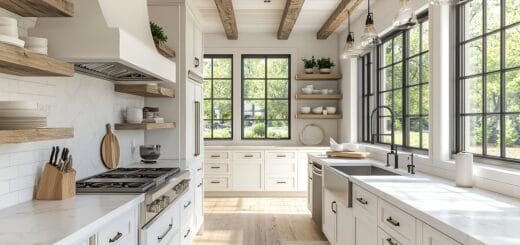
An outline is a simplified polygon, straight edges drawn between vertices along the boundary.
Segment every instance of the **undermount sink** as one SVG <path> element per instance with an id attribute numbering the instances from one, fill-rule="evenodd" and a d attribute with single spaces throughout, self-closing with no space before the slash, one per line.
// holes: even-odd
<path id="1" fill-rule="evenodd" d="M 399 175 L 399 174 L 386 170 L 385 169 L 373 166 L 330 166 L 333 168 L 339 171 L 348 175 L 355 176 L 382 176 L 395 175 Z"/>

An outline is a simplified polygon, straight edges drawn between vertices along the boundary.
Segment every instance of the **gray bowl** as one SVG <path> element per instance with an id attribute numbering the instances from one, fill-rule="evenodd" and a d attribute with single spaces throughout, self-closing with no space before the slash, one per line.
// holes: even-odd
<path id="1" fill-rule="evenodd" d="M 143 160 L 143 162 L 148 162 L 152 163 L 157 161 L 156 160 L 160 157 L 160 153 L 161 145 L 141 145 L 140 148 L 140 155 Z"/>

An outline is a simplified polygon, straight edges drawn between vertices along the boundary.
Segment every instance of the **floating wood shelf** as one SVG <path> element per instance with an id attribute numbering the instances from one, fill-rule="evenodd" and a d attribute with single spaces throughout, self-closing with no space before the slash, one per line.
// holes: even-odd
<path id="1" fill-rule="evenodd" d="M 74 128 L 37 128 L 35 129 L 26 129 L 4 130 L 0 130 L 0 144 L 10 144 L 40 141 L 55 140 L 73 138 L 74 136 Z"/>
<path id="2" fill-rule="evenodd" d="M 297 114 L 296 118 L 299 119 L 341 119 L 342 117 L 342 115 L 340 114 L 330 114 L 326 115 L 320 114 Z"/>
<path id="3" fill-rule="evenodd" d="M 3 73 L 20 76 L 74 76 L 74 65 L 40 54 L 34 53 L 26 49 L 3 43 L 0 43 L 0 73 Z"/>
<path id="4" fill-rule="evenodd" d="M 0 0 L 0 7 L 24 17 L 70 17 L 74 16 L 74 4 L 66 0 Z"/>
<path id="5" fill-rule="evenodd" d="M 139 96 L 150 97 L 160 97 L 175 98 L 175 93 L 174 89 L 173 89 L 162 87 L 158 85 L 152 84 L 132 85 L 128 85 L 116 84 L 115 87 L 115 91 L 117 92 L 130 94 Z"/>
<path id="6" fill-rule="evenodd" d="M 297 74 L 296 76 L 296 80 L 338 80 L 342 79 L 342 75 L 340 74 Z"/>
<path id="7" fill-rule="evenodd" d="M 175 58 L 176 56 L 176 55 L 175 51 L 162 42 L 156 41 L 154 41 L 156 47 L 159 53 L 164 56 L 168 58 Z"/>
<path id="8" fill-rule="evenodd" d="M 135 124 L 127 123 L 115 124 L 115 129 L 118 130 L 144 130 L 165 129 L 172 129 L 176 127 L 176 123 L 174 122 L 170 122 L 168 123 L 145 123 Z"/>
<path id="9" fill-rule="evenodd" d="M 342 95 L 340 94 L 329 94 L 325 95 L 319 94 L 297 94 L 296 97 L 297 100 L 340 100 L 342 99 Z"/>

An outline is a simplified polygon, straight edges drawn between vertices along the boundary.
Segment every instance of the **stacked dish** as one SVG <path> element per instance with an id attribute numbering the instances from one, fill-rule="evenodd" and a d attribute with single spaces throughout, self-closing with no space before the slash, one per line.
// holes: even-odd
<path id="1" fill-rule="evenodd" d="M 34 102 L 14 101 L 0 101 L 0 129 L 4 130 L 7 129 L 24 129 L 46 127 L 47 125 L 47 119 L 46 114 L 38 109 L 38 104 Z"/>
<path id="2" fill-rule="evenodd" d="M 48 41 L 46 38 L 36 37 L 25 37 L 24 39 L 26 43 L 25 44 L 25 48 L 33 52 L 45 55 L 47 55 L 48 51 Z"/>
<path id="3" fill-rule="evenodd" d="M 12 45 L 20 47 L 24 47 L 25 42 L 24 41 L 19 39 L 18 36 L 18 24 L 16 19 L 8 17 L 0 17 L 0 42 L 6 43 Z"/>

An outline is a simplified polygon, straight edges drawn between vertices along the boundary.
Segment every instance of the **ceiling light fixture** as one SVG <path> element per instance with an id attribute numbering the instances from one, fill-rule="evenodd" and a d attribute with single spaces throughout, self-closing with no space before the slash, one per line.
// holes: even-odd
<path id="1" fill-rule="evenodd" d="M 394 28 L 401 29 L 408 29 L 417 24 L 417 20 L 413 10 L 409 5 L 409 0 L 401 0 L 401 6 L 398 13 L 394 19 Z"/>
<path id="2" fill-rule="evenodd" d="M 354 32 L 351 31 L 350 24 L 350 11 L 347 12 L 348 17 L 347 30 L 348 33 L 345 46 L 344 47 L 344 51 L 341 58 L 346 59 L 350 57 L 357 56 L 358 54 L 359 53 L 354 50 L 355 39 L 354 38 Z"/>
<path id="3" fill-rule="evenodd" d="M 363 40 L 360 44 L 359 48 L 364 50 L 372 48 L 372 47 L 381 43 L 381 41 L 376 32 L 374 21 L 374 16 L 373 12 L 370 11 L 370 0 L 368 0 L 368 11 L 366 20 L 365 24 L 364 33 L 362 37 Z"/>

